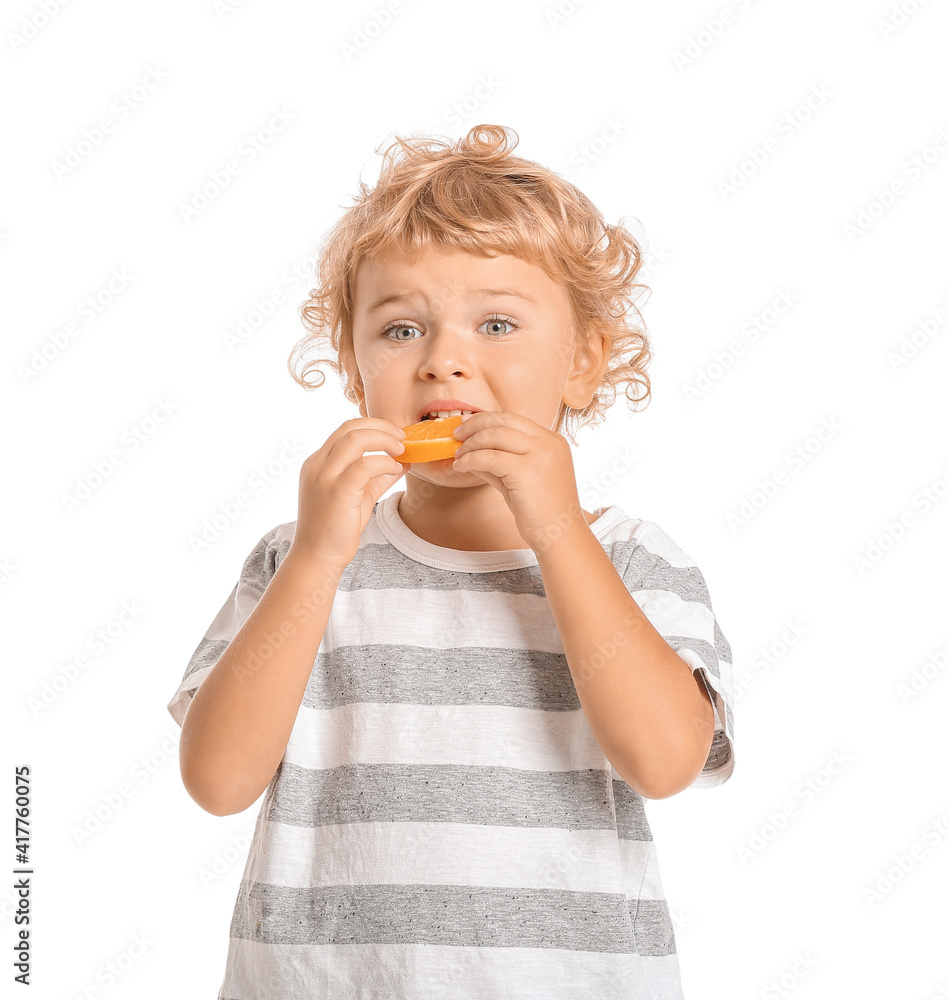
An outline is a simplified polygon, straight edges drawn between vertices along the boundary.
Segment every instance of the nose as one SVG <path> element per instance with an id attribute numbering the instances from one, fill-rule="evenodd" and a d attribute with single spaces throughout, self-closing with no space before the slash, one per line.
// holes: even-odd
<path id="1" fill-rule="evenodd" d="M 419 376 L 423 379 L 432 376 L 439 378 L 468 374 L 469 365 L 468 354 L 464 332 L 460 325 L 443 322 L 432 323 L 426 338 L 426 347 L 422 354 L 419 371 Z"/>

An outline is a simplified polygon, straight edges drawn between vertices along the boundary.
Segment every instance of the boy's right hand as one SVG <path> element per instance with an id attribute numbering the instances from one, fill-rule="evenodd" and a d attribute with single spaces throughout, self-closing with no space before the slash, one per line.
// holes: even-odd
<path id="1" fill-rule="evenodd" d="M 384 418 L 358 417 L 345 422 L 333 431 L 322 446 L 303 461 L 300 475 L 298 519 L 291 549 L 304 557 L 315 558 L 341 571 L 345 569 L 357 552 L 361 535 L 380 496 L 403 475 L 410 465 L 399 461 L 394 457 L 404 450 L 402 429 Z M 365 455 L 365 451 L 386 451 L 385 455 Z"/>

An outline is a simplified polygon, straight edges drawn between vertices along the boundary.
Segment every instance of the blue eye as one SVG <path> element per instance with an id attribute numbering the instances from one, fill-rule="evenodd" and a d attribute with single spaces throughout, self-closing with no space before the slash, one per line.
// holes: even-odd
<path id="1" fill-rule="evenodd" d="M 385 328 L 380 335 L 396 342 L 409 342 L 417 338 L 413 337 L 409 338 L 392 337 L 388 336 L 395 330 L 416 330 L 420 329 L 409 321 L 396 321 Z M 500 315 L 493 315 L 486 318 L 481 325 L 502 323 L 515 329 L 519 326 L 511 317 Z M 489 334 L 487 339 L 508 339 L 513 333 L 502 333 L 498 335 Z"/>

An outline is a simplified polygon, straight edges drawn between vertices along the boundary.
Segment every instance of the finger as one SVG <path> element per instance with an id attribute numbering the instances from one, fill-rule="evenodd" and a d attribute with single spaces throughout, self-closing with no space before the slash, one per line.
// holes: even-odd
<path id="1" fill-rule="evenodd" d="M 458 471 L 465 471 L 490 474 L 501 479 L 512 472 L 515 464 L 508 459 L 511 453 L 494 449 L 480 449 L 473 451 L 468 451 L 460 455 L 456 455 L 452 467 Z"/>
<path id="2" fill-rule="evenodd" d="M 536 443 L 536 439 L 524 432 L 507 426 L 499 426 L 495 425 L 476 432 L 463 439 L 462 443 L 458 450 L 465 454 L 470 451 L 491 448 L 519 455 L 527 454 Z"/>

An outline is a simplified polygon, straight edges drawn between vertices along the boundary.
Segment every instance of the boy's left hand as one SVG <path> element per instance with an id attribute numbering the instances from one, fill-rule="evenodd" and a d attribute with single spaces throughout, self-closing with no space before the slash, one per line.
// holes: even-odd
<path id="1" fill-rule="evenodd" d="M 455 430 L 454 437 L 463 441 L 455 456 L 454 470 L 478 476 L 501 492 L 514 517 L 521 537 L 534 549 L 548 545 L 574 522 L 586 524 L 579 499 L 570 447 L 566 439 L 557 432 L 541 426 L 530 418 L 512 411 L 480 411 L 474 413 Z"/>

